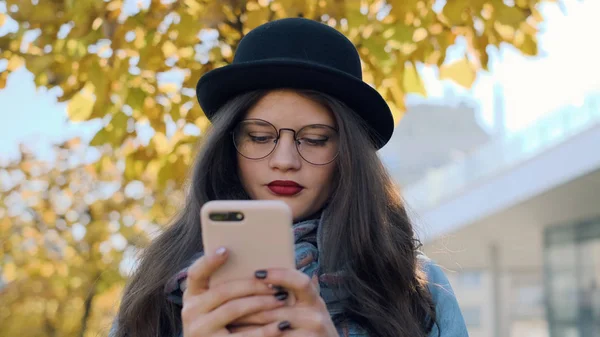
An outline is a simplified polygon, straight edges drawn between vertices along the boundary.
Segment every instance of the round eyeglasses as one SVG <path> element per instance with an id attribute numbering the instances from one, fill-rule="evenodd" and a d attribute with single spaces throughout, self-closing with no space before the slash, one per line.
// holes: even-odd
<path id="1" fill-rule="evenodd" d="M 339 139 L 337 130 L 331 126 L 319 124 L 308 125 L 303 127 L 297 131 L 287 128 L 282 128 L 278 130 L 275 126 L 265 120 L 257 119 L 245 119 L 240 122 L 233 131 L 233 141 L 236 149 L 239 154 L 246 158 L 256 160 L 262 159 L 268 156 L 274 151 L 281 136 L 281 131 L 287 131 L 292 132 L 294 137 L 296 148 L 300 156 L 306 161 L 314 165 L 325 165 L 334 161 L 338 154 L 338 148 Z"/>

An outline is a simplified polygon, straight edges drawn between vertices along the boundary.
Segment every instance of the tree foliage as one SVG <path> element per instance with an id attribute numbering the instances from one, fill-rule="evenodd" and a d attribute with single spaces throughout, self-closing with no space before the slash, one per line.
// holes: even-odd
<path id="1" fill-rule="evenodd" d="M 0 302 L 3 308 L 0 312 L 0 336 L 96 336 L 96 332 L 107 332 L 118 302 L 119 291 L 139 249 L 144 247 L 159 228 L 158 223 L 164 224 L 177 205 L 179 193 L 171 191 L 167 194 L 152 192 L 140 181 L 125 182 L 120 165 L 106 166 L 100 171 L 96 167 L 105 157 L 80 145 L 76 138 L 54 148 L 55 159 L 51 163 L 39 160 L 26 147 L 21 149 L 21 159 L 10 163 L 0 169 Z"/>
<path id="2" fill-rule="evenodd" d="M 1 57 L 8 60 L 7 67 L 0 75 L 0 89 L 10 72 L 23 65 L 34 74 L 36 85 L 62 88 L 61 101 L 69 101 L 69 116 L 74 122 L 101 118 L 106 124 L 91 142 L 93 146 L 107 144 L 118 150 L 129 140 L 138 138 L 139 127 L 145 126 L 155 134 L 148 144 L 135 142 L 136 146 L 120 151 L 119 155 L 127 157 L 127 177 L 138 178 L 145 174 L 159 177 L 160 187 L 172 179 L 181 184 L 181 173 L 191 152 L 190 146 L 208 123 L 195 99 L 195 84 L 203 73 L 231 62 L 236 45 L 249 30 L 267 21 L 290 16 L 301 16 L 326 22 L 348 36 L 358 48 L 364 64 L 364 79 L 375 86 L 391 105 L 398 121 L 404 109 L 405 93 L 427 94 L 416 68 L 419 63 L 441 67 L 439 77 L 451 79 L 466 87 L 471 87 L 478 69 L 488 69 L 488 47 L 508 42 L 529 56 L 537 53 L 535 33 L 542 18 L 536 7 L 541 0 L 515 0 L 512 7 L 502 0 L 447 0 L 443 8 L 436 8 L 436 0 L 219 0 L 150 0 L 137 2 L 118 0 L 4 0 L 10 17 L 19 25 L 17 30 L 0 38 Z M 444 63 L 448 49 L 462 35 L 469 48 L 463 59 L 449 64 Z"/>
<path id="3" fill-rule="evenodd" d="M 249 30 L 267 21 L 285 17 L 300 16 L 322 21 L 343 32 L 357 46 L 363 62 L 365 80 L 377 88 L 390 104 L 398 122 L 404 110 L 404 98 L 407 93 L 427 94 L 417 69 L 420 64 L 439 67 L 440 78 L 452 80 L 465 87 L 471 87 L 478 71 L 488 69 L 489 49 L 508 42 L 529 56 L 537 53 L 536 33 L 542 18 L 537 7 L 542 0 L 296 0 L 36 0 L 0 0 L 7 10 L 0 13 L 0 26 L 11 24 L 17 28 L 0 37 L 0 90 L 4 87 L 9 74 L 22 66 L 32 72 L 37 86 L 61 89 L 60 101 L 68 103 L 69 118 L 73 121 L 102 120 L 103 126 L 88 146 L 81 146 L 76 139 L 55 147 L 56 160 L 44 163 L 23 147 L 20 159 L 0 168 L 0 302 L 6 310 L 0 311 L 0 336 L 104 336 L 117 307 L 118 295 L 124 280 L 123 263 L 132 260 L 127 254 L 145 246 L 155 230 L 175 212 L 197 142 L 209 124 L 195 99 L 195 82 L 207 71 L 231 63 L 236 45 Z M 463 58 L 447 63 L 446 54 L 459 37 L 465 38 L 467 50 Z"/>

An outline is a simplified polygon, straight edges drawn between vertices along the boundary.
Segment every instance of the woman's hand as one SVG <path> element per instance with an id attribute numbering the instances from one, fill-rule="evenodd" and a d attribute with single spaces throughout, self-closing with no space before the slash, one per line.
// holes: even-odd
<path id="1" fill-rule="evenodd" d="M 257 271 L 255 275 L 257 279 L 262 281 L 266 285 L 275 285 L 289 291 L 295 295 L 296 301 L 293 306 L 285 306 L 252 314 L 242 319 L 245 322 L 256 324 L 274 324 L 270 322 L 280 322 L 277 327 L 283 332 L 282 335 L 289 337 L 339 337 L 338 333 L 327 309 L 326 305 L 308 276 L 301 271 L 288 269 L 270 269 Z"/>
<path id="2" fill-rule="evenodd" d="M 227 251 L 221 248 L 215 254 L 202 256 L 188 270 L 187 286 L 183 296 L 183 307 L 181 313 L 184 337 L 208 337 L 229 335 L 243 337 L 274 337 L 281 334 L 280 322 L 272 321 L 255 326 L 229 330 L 229 325 L 240 318 L 249 315 L 272 310 L 281 307 L 286 303 L 275 296 L 278 290 L 268 286 L 263 280 L 253 279 L 228 282 L 208 289 L 208 278 L 227 260 Z"/>

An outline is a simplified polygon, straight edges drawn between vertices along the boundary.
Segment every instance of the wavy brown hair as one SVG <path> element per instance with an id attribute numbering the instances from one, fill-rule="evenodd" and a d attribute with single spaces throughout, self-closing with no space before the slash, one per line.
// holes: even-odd
<path id="1" fill-rule="evenodd" d="M 366 125 L 358 115 L 340 101 L 325 94 L 309 91 L 298 91 L 298 93 L 329 108 L 336 119 L 340 136 L 340 148 L 333 192 L 324 211 L 324 227 L 320 259 L 321 268 L 325 271 L 345 270 L 343 286 L 350 296 L 343 315 L 333 317 L 336 322 L 352 319 L 363 327 L 371 336 L 394 337 L 412 337 L 425 336 L 432 328 L 436 318 L 434 305 L 426 283 L 426 278 L 417 261 L 419 244 L 399 194 L 377 154 Z M 200 209 L 205 202 L 217 199 L 249 199 L 237 175 L 237 158 L 230 132 L 252 106 L 265 95 L 267 91 L 254 91 L 236 97 L 223 106 L 213 121 L 213 125 L 197 157 L 192 174 L 185 205 L 172 224 L 143 251 L 137 268 L 125 289 L 113 332 L 115 337 L 175 337 L 182 330 L 180 313 L 181 307 L 169 301 L 163 291 L 166 280 L 177 272 L 198 252 L 203 251 L 200 221 Z"/>

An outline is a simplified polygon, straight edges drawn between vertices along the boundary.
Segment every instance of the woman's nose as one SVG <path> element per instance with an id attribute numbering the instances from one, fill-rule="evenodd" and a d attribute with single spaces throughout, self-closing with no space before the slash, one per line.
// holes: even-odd
<path id="1" fill-rule="evenodd" d="M 297 150 L 294 134 L 290 132 L 281 132 L 278 142 L 274 151 L 270 157 L 269 164 L 271 168 L 278 169 L 283 171 L 300 169 L 302 162 Z"/>

